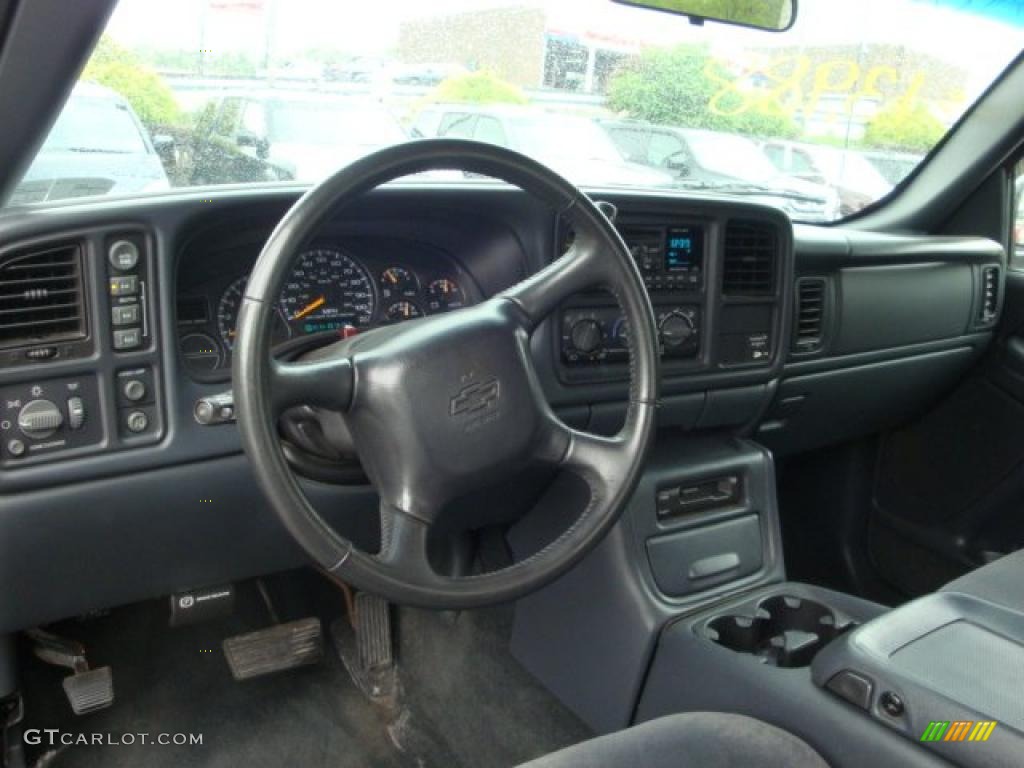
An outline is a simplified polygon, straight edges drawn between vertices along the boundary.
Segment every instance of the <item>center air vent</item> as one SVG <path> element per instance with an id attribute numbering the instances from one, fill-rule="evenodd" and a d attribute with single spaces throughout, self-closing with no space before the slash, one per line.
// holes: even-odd
<path id="1" fill-rule="evenodd" d="M 797 282 L 796 309 L 796 320 L 793 339 L 794 351 L 804 353 L 816 351 L 822 347 L 826 299 L 826 281 L 822 278 L 803 278 Z"/>
<path id="2" fill-rule="evenodd" d="M 726 230 L 723 273 L 723 294 L 727 296 L 768 296 L 773 294 L 778 241 L 775 226 L 765 222 L 743 221 L 730 221 Z"/>
<path id="3" fill-rule="evenodd" d="M 83 338 L 86 334 L 82 278 L 82 260 L 80 246 L 73 244 L 14 255 L 0 262 L 0 349 L 31 345 L 43 342 L 64 341 Z"/>

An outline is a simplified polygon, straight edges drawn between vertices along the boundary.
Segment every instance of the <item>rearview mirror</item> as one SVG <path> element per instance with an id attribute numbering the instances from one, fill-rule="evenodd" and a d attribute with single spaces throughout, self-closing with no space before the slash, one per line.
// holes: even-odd
<path id="1" fill-rule="evenodd" d="M 798 0 L 761 0 L 757 3 L 746 0 L 612 0 L 620 4 L 671 13 L 688 17 L 692 23 L 700 25 L 707 20 L 776 32 L 788 30 L 796 20 Z"/>

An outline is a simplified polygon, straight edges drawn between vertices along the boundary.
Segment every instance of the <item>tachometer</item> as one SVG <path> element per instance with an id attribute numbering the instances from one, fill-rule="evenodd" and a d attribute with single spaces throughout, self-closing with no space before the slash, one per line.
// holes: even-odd
<path id="1" fill-rule="evenodd" d="M 217 308 L 217 323 L 220 336 L 227 349 L 233 350 L 236 333 L 237 320 L 247 281 L 249 276 L 243 276 L 230 284 L 224 291 L 219 300 Z M 283 321 L 278 311 L 275 318 L 272 339 L 275 344 L 289 339 L 291 335 L 290 329 Z"/>
<path id="2" fill-rule="evenodd" d="M 457 309 L 465 306 L 465 299 L 461 288 L 455 281 L 447 278 L 441 278 L 429 283 L 427 290 L 427 306 L 429 312 L 434 313 Z"/>
<path id="3" fill-rule="evenodd" d="M 374 313 L 375 305 L 374 287 L 365 269 L 353 259 L 337 250 L 320 248 L 308 251 L 300 255 L 288 281 L 282 291 L 280 303 L 286 319 L 293 330 L 305 334 L 344 329 L 347 325 L 360 328 L 369 324 Z"/>

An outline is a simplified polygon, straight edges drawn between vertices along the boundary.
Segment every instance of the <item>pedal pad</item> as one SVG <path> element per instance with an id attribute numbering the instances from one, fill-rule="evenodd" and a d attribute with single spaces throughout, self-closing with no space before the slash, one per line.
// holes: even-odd
<path id="1" fill-rule="evenodd" d="M 81 715 L 110 707 L 114 700 L 114 693 L 112 675 L 112 670 L 108 665 L 94 669 L 80 672 L 64 678 L 63 683 L 64 690 L 74 714 Z"/>
<path id="2" fill-rule="evenodd" d="M 357 644 L 360 665 L 364 671 L 375 671 L 392 665 L 393 657 L 390 612 L 388 602 L 381 597 L 365 592 L 361 592 L 356 595 L 355 602 Z"/>
<path id="3" fill-rule="evenodd" d="M 224 640 L 223 649 L 233 677 L 239 681 L 319 662 L 323 655 L 323 642 L 321 624 L 319 618 L 306 618 Z"/>
<path id="4" fill-rule="evenodd" d="M 339 618 L 332 623 L 331 631 L 336 651 L 357 688 L 372 702 L 397 711 L 400 705 L 397 669 L 394 657 L 389 604 L 381 598 L 367 593 L 357 593 L 354 605 L 355 626 L 346 618 Z"/>

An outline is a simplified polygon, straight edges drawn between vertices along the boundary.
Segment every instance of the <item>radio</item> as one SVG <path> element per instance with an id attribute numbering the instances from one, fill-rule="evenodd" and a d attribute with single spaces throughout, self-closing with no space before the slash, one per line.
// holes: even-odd
<path id="1" fill-rule="evenodd" d="M 561 321 L 561 352 L 563 361 L 570 365 L 584 365 L 602 363 L 622 363 L 628 361 L 628 324 L 619 309 L 602 307 L 592 308 L 580 308 L 564 310 Z M 657 306 L 655 310 L 659 339 L 659 349 L 662 358 L 693 358 L 700 352 L 701 311 L 696 305 Z"/>
<path id="2" fill-rule="evenodd" d="M 651 227 L 627 225 L 622 227 L 622 236 L 638 266 L 649 293 L 698 293 L 703 289 L 704 261 L 704 231 L 702 227 L 694 225 Z"/>

